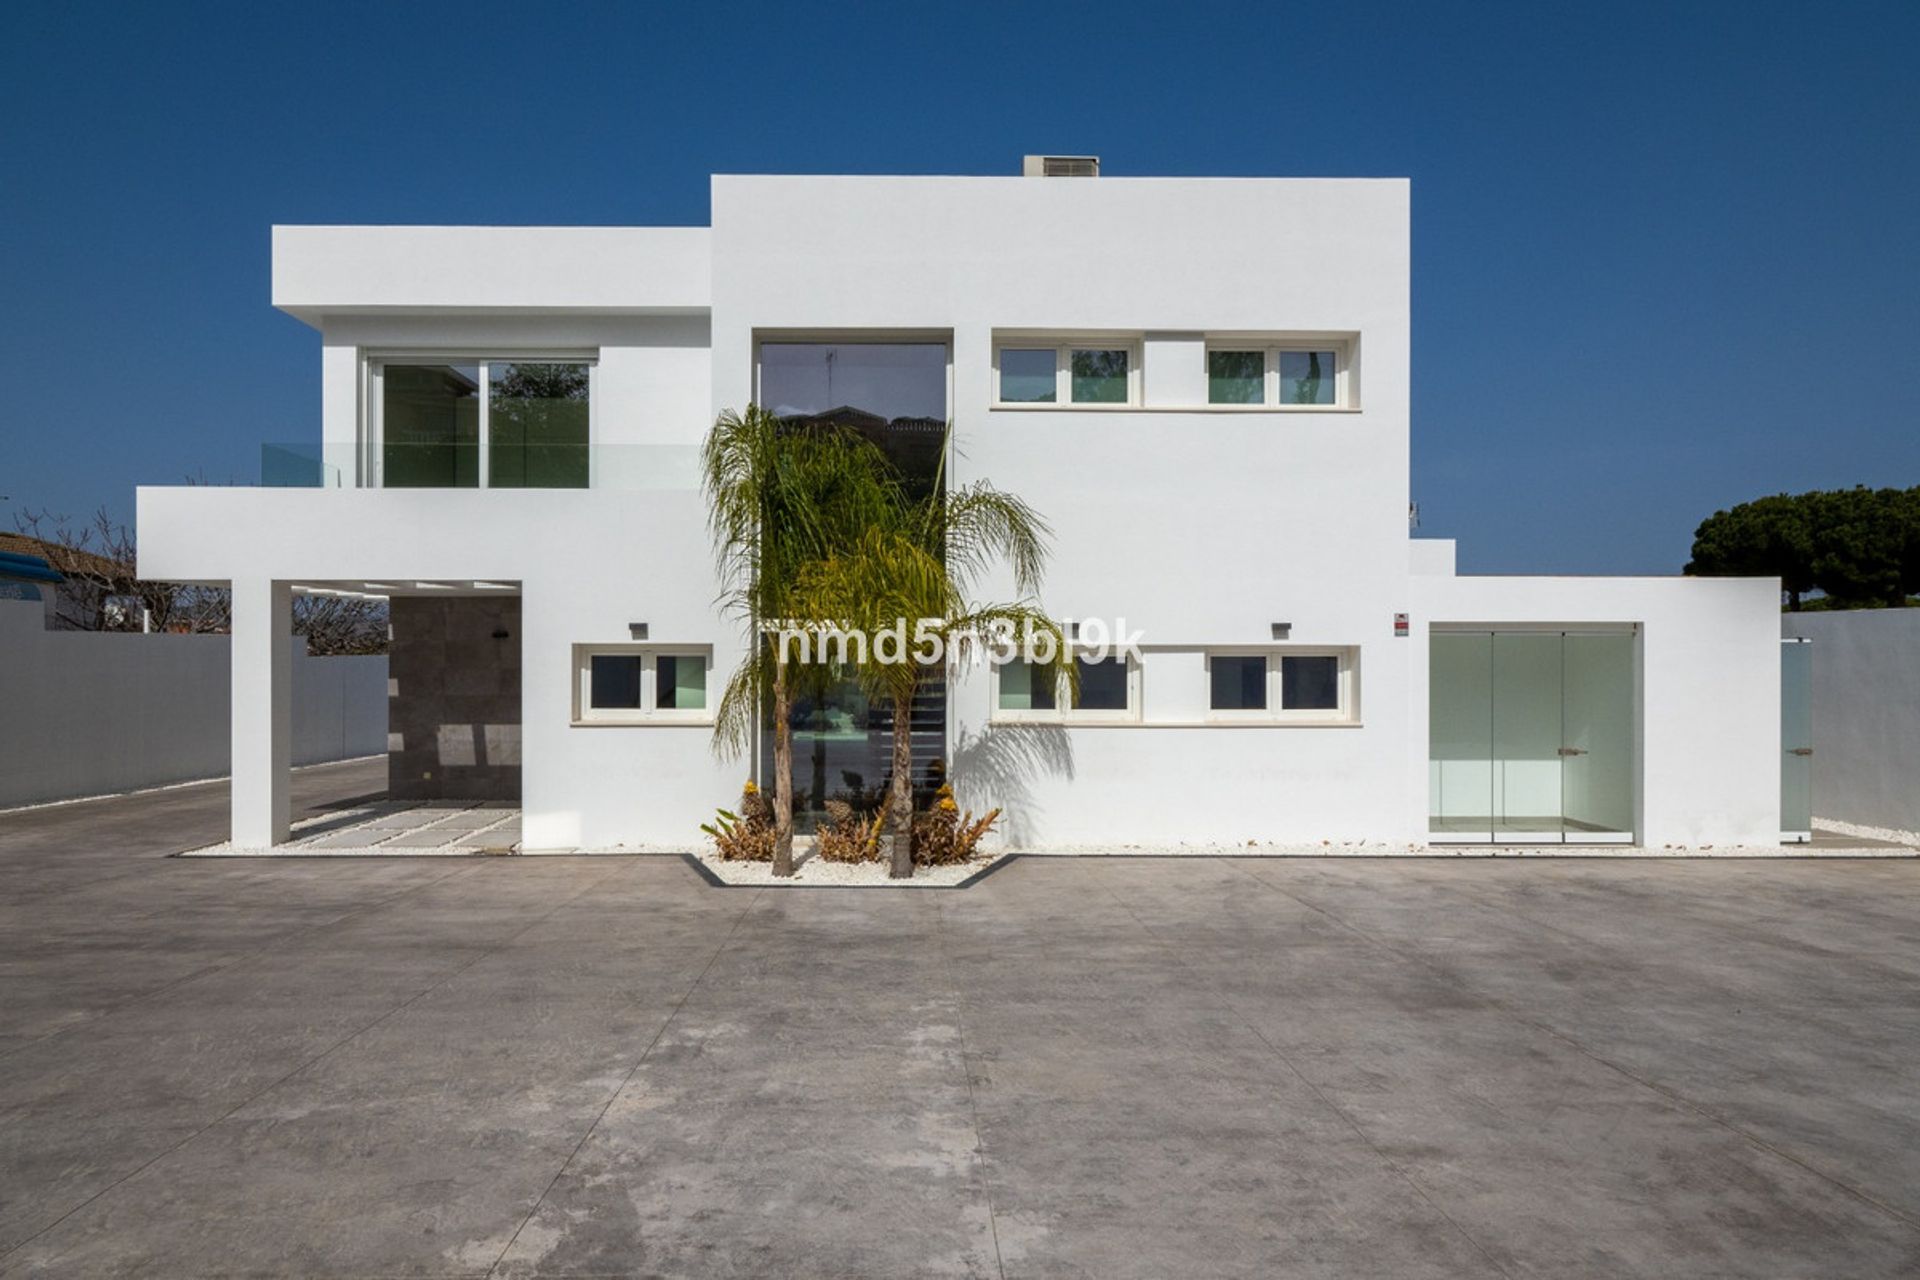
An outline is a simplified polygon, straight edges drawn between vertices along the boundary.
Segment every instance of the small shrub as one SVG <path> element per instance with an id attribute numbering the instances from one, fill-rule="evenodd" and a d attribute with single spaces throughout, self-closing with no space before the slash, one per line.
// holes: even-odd
<path id="1" fill-rule="evenodd" d="M 775 841 L 771 804 L 752 781 L 748 781 L 743 789 L 739 814 L 720 808 L 713 823 L 703 824 L 700 829 L 713 840 L 720 860 L 729 861 L 772 861 Z"/>
<path id="2" fill-rule="evenodd" d="M 971 812 L 961 813 L 949 785 L 941 785 L 932 806 L 915 817 L 913 828 L 913 860 L 919 866 L 938 866 L 966 862 L 973 857 L 980 841 L 994 826 L 1002 811 L 996 807 L 977 820 Z"/>
<path id="3" fill-rule="evenodd" d="M 877 861 L 879 857 L 879 839 L 884 823 L 884 810 L 875 810 L 870 817 L 855 810 L 852 804 L 837 798 L 825 802 L 826 821 L 820 825 L 815 834 L 815 853 L 827 862 L 853 863 Z"/>

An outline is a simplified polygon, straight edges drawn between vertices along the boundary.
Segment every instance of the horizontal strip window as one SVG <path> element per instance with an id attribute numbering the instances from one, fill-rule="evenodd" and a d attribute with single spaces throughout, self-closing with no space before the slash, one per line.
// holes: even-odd
<path id="1" fill-rule="evenodd" d="M 1206 351 L 1208 404 L 1215 407 L 1241 406 L 1303 410 L 1348 408 L 1354 405 L 1348 345 L 1341 343 L 1278 344 L 1221 340 L 1209 343 Z"/>
<path id="2" fill-rule="evenodd" d="M 644 645 L 575 645 L 574 650 L 575 679 L 574 722 L 582 724 L 710 724 L 712 720 L 710 689 L 711 648 L 699 646 Z"/>
<path id="3" fill-rule="evenodd" d="M 1206 655 L 1208 722 L 1347 723 L 1357 719 L 1357 650 L 1352 648 L 1290 648 L 1210 650 Z"/>
<path id="4" fill-rule="evenodd" d="M 1109 408 L 1138 406 L 1140 402 L 1141 343 L 1129 339 L 1089 338 L 1058 341 L 1051 339 L 1007 339 L 994 347 L 994 404 L 1003 407 Z"/>
<path id="5" fill-rule="evenodd" d="M 1077 690 L 1069 683 L 1064 666 L 1050 669 L 1017 658 L 993 664 L 992 717 L 996 721 L 1054 723 L 1126 723 L 1139 721 L 1141 704 L 1140 670 L 1138 664 L 1120 655 L 1100 658 L 1076 657 Z"/>

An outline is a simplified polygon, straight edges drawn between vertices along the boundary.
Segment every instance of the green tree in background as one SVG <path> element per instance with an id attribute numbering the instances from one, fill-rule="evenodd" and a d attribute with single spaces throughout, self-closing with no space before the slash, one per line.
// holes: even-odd
<path id="1" fill-rule="evenodd" d="M 1813 607 L 1849 609 L 1904 606 L 1920 589 L 1920 489 L 1854 489 L 1773 495 L 1717 512 L 1699 525 L 1685 573 L 1696 576 L 1779 576 L 1791 610 L 1801 610 L 1806 594 L 1817 591 L 1825 598 Z"/>

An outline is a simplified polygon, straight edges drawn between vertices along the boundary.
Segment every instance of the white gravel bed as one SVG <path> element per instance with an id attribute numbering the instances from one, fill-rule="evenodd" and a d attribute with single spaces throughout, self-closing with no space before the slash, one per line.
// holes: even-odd
<path id="1" fill-rule="evenodd" d="M 771 862 L 723 861 L 710 851 L 697 856 L 700 865 L 727 885 L 750 885 L 773 888 L 819 886 L 858 888 L 951 888 L 993 865 L 999 857 L 977 857 L 970 862 L 938 867 L 917 867 L 909 880 L 889 880 L 885 862 L 847 863 L 829 862 L 796 849 L 794 877 L 777 879 L 771 875 Z"/>
<path id="2" fill-rule="evenodd" d="M 1018 852 L 1029 857 L 1115 856 L 1160 857 L 1414 857 L 1501 858 L 1524 857 L 1581 858 L 1887 858 L 1920 857 L 1920 849 L 1880 845 L 1852 847 L 1806 845 L 1724 846 L 1542 845 L 1442 844 L 1436 845 L 1357 842 L 1270 843 L 1249 842 L 1245 844 L 1168 844 L 1057 846 Z"/>
<path id="3" fill-rule="evenodd" d="M 332 847 L 286 844 L 269 847 L 238 847 L 224 843 L 181 852 L 175 856 L 186 858 L 215 857 L 300 857 L 304 858 L 401 857 L 440 858 L 518 856 L 506 850 L 483 849 L 471 846 L 453 845 L 430 847 L 406 846 L 366 846 Z"/>
<path id="4" fill-rule="evenodd" d="M 1812 821 L 1816 833 L 1828 833 L 1858 839 L 1883 840 L 1900 844 L 1920 846 L 1920 831 L 1915 831 L 1866 825 L 1815 816 Z"/>

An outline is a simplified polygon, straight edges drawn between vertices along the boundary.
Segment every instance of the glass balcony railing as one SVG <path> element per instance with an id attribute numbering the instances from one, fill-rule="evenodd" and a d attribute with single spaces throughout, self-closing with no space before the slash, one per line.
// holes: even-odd
<path id="1" fill-rule="evenodd" d="M 387 488 L 608 489 L 624 491 L 691 491 L 700 486 L 698 445 L 613 444 L 495 445 L 486 449 L 466 443 L 360 445 L 355 443 L 270 443 L 262 446 L 259 483 L 265 487 L 318 488 Z"/>

